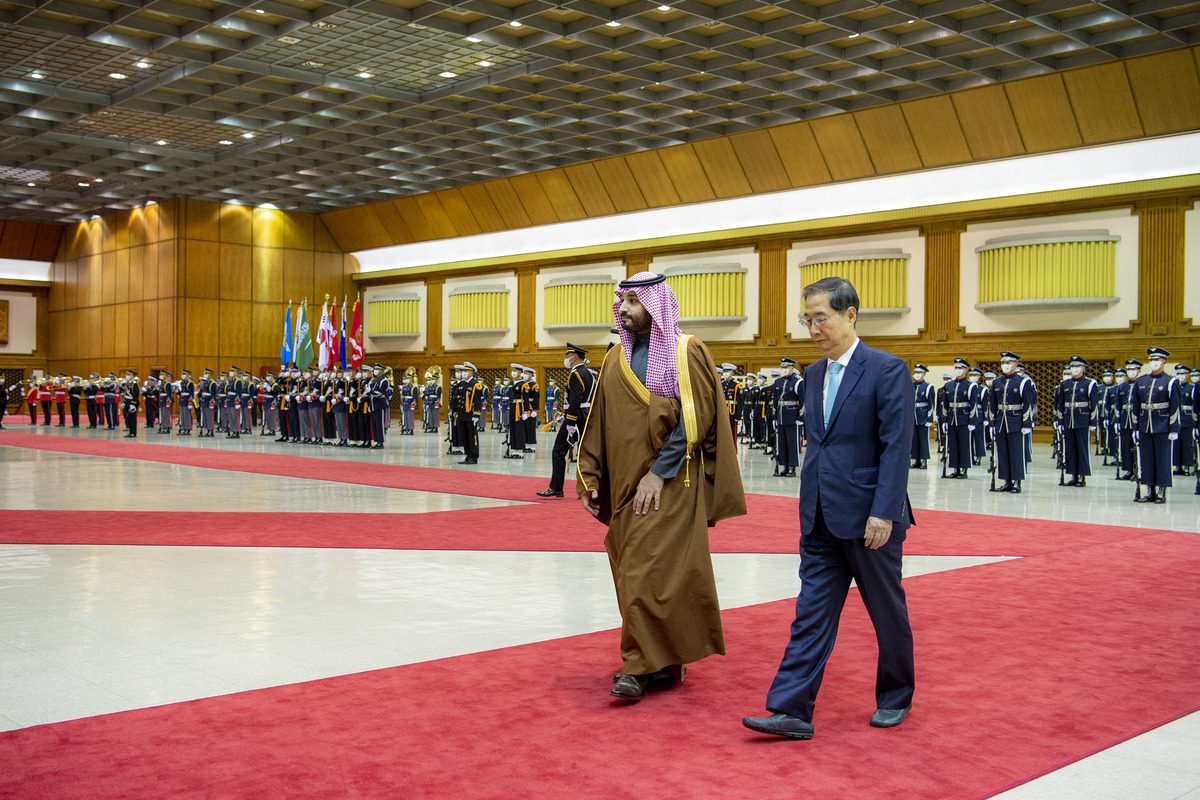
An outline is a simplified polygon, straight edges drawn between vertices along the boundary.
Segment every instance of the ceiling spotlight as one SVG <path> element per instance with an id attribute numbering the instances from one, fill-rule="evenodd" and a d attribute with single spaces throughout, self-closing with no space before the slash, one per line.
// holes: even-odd
<path id="1" fill-rule="evenodd" d="M 361 71 L 356 74 L 356 78 L 357 77 L 364 80 L 373 78 L 374 76 L 373 74 L 365 71 Z"/>
<path id="2" fill-rule="evenodd" d="M 604 24 L 609 27 L 620 27 L 621 23 L 615 20 L 610 20 Z"/>
<path id="3" fill-rule="evenodd" d="M 39 71 L 34 71 L 29 74 L 29 78 L 36 80 L 41 80 L 45 78 L 45 74 Z"/>
<path id="4" fill-rule="evenodd" d="M 93 179 L 93 182 L 99 184 L 99 183 L 103 183 L 103 179 L 101 178 L 100 178 Z"/>
<path id="5" fill-rule="evenodd" d="M 220 145 L 224 145 L 228 146 L 233 144 L 233 141 L 227 139 L 223 139 L 218 142 Z"/>
<path id="6" fill-rule="evenodd" d="M 166 146 L 168 145 L 168 141 L 164 139 L 160 139 L 155 142 L 157 146 Z"/>
<path id="7" fill-rule="evenodd" d="M 124 80 L 128 78 L 128 75 L 118 72 L 112 72 L 107 76 L 115 80 Z"/>
<path id="8" fill-rule="evenodd" d="M 480 43 L 482 40 L 476 37 L 472 36 L 466 36 L 465 40 L 472 43 Z"/>
<path id="9" fill-rule="evenodd" d="M 26 185 L 29 187 L 36 187 L 36 183 L 32 182 L 28 182 Z"/>
<path id="10" fill-rule="evenodd" d="M 489 67 L 494 66 L 494 62 L 486 60 L 482 60 L 477 63 L 481 67 Z"/>
<path id="11" fill-rule="evenodd" d="M 509 22 L 510 27 L 519 28 L 523 27 L 523 23 L 518 20 L 513 20 Z"/>
<path id="12" fill-rule="evenodd" d="M 913 24 L 917 21 L 914 19 L 909 19 L 906 24 Z"/>
<path id="13" fill-rule="evenodd" d="M 157 201 L 152 199 L 151 200 L 147 200 L 145 203 L 146 206 L 157 205 Z"/>
<path id="14" fill-rule="evenodd" d="M 657 10 L 661 12 L 666 12 L 671 10 L 670 6 L 664 4 L 657 7 Z"/>
<path id="15" fill-rule="evenodd" d="M 453 78 L 457 77 L 457 73 L 450 71 L 444 71 L 440 73 L 439 72 L 439 76 L 443 78 Z"/>
<path id="16" fill-rule="evenodd" d="M 255 133 L 247 132 L 242 134 L 243 139 L 251 140 L 255 138 Z"/>
<path id="17" fill-rule="evenodd" d="M 262 9 L 255 9 L 255 13 L 259 14 L 261 14 L 259 15 L 267 13 Z"/>
<path id="18" fill-rule="evenodd" d="M 857 38 L 861 35 L 858 33 L 851 33 L 848 38 Z"/>
<path id="19" fill-rule="evenodd" d="M 90 188 L 91 183 L 85 182 L 77 182 L 79 183 L 77 185 L 81 188 Z"/>
<path id="20" fill-rule="evenodd" d="M 139 69 L 149 69 L 152 65 L 151 63 L 145 60 L 139 60 L 134 63 L 134 66 Z"/>
<path id="21" fill-rule="evenodd" d="M 98 215 L 94 214 L 89 217 L 90 220 L 98 220 L 102 218 Z"/>

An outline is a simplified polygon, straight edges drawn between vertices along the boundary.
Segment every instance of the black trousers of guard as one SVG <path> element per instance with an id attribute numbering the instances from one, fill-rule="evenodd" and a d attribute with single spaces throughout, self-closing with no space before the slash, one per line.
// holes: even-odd
<path id="1" fill-rule="evenodd" d="M 138 419 L 137 414 L 137 407 L 133 406 L 131 410 L 128 406 L 124 414 L 124 421 L 128 432 L 132 435 L 136 436 L 137 432 L 137 423 Z"/>
<path id="2" fill-rule="evenodd" d="M 1140 474 L 1137 478 L 1140 483 L 1154 487 L 1172 487 L 1172 444 L 1167 433 L 1154 433 L 1140 432 L 1138 438 L 1138 450 Z"/>
<path id="3" fill-rule="evenodd" d="M 997 472 L 998 477 L 1004 481 L 1023 481 L 1025 477 L 1025 467 L 1024 436 L 1019 429 L 1015 431 L 1009 431 L 997 430 L 995 444 L 995 453 Z"/>
<path id="4" fill-rule="evenodd" d="M 91 428 L 96 428 L 98 423 L 97 404 L 94 398 L 85 398 L 86 411 L 90 429 Z"/>
<path id="5" fill-rule="evenodd" d="M 526 447 L 525 433 L 526 429 L 525 421 L 519 418 L 519 416 L 513 415 L 516 418 L 510 419 L 509 430 L 509 450 L 521 450 Z"/>
<path id="6" fill-rule="evenodd" d="M 971 432 L 967 425 L 949 425 L 948 430 L 947 442 L 948 452 L 948 466 L 955 470 L 967 470 L 972 466 L 971 449 Z"/>
<path id="7" fill-rule="evenodd" d="M 42 400 L 40 402 L 43 418 L 43 425 L 47 426 L 51 424 L 51 400 Z"/>
<path id="8" fill-rule="evenodd" d="M 1089 434 L 1087 426 L 1076 428 L 1063 429 L 1063 438 L 1065 473 L 1073 475 L 1084 476 L 1091 476 L 1088 434 Z"/>
<path id="9" fill-rule="evenodd" d="M 478 431 L 473 416 L 463 413 L 457 413 L 455 428 L 459 443 L 464 451 L 466 459 L 477 460 L 479 455 Z"/>
<path id="10" fill-rule="evenodd" d="M 383 406 L 370 412 L 370 420 L 371 432 L 374 443 L 381 446 L 384 444 L 384 438 L 386 426 L 386 410 Z"/>
<path id="11" fill-rule="evenodd" d="M 928 461 L 930 456 L 929 429 L 924 425 L 915 425 L 912 441 L 911 459 L 915 461 Z"/>
<path id="12" fill-rule="evenodd" d="M 1172 443 L 1172 459 L 1175 467 L 1187 469 L 1194 466 L 1195 456 L 1193 445 L 1194 427 L 1185 427 L 1181 424 L 1178 439 Z"/>
<path id="13" fill-rule="evenodd" d="M 80 410 L 79 403 L 79 399 L 77 396 L 69 397 L 69 409 L 73 427 L 79 427 Z"/>
<path id="14" fill-rule="evenodd" d="M 570 448 L 568 441 L 568 434 L 567 425 L 564 424 L 557 432 L 552 451 L 552 474 L 549 487 L 552 491 L 562 492 L 564 487 L 567 458 Z"/>

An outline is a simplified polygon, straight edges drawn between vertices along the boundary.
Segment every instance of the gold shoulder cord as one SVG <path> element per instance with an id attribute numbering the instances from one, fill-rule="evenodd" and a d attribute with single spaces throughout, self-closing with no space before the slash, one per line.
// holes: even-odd
<path id="1" fill-rule="evenodd" d="M 698 440 L 697 419 L 696 410 L 687 352 L 689 343 L 694 336 L 687 334 L 682 334 L 677 341 L 676 350 L 677 371 L 681 404 L 681 411 L 685 428 L 686 446 L 684 487 L 690 487 L 690 463 L 692 451 Z"/>
<path id="2" fill-rule="evenodd" d="M 594 400 L 595 396 L 602 388 L 600 382 L 603 376 L 603 372 L 608 355 L 602 362 L 594 383 L 591 400 L 594 408 Z M 592 487 L 587 484 L 580 471 L 581 458 L 576 458 L 576 478 L 579 483 L 583 484 L 585 491 L 589 492 L 593 491 Z M 589 407 L 589 413 L 579 437 L 579 447 L 581 448 L 587 432 L 587 428 L 592 419 L 591 407 Z M 623 355 L 622 345 L 618 345 L 612 350 L 619 350 L 618 359 L 628 368 Z"/>

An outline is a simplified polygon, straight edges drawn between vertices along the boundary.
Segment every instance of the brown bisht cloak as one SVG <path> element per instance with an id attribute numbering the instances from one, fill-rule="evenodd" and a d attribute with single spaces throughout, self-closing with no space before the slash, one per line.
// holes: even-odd
<path id="1" fill-rule="evenodd" d="M 726 650 L 706 529 L 718 520 L 746 513 L 745 497 L 723 393 L 713 361 L 706 347 L 692 336 L 683 335 L 676 349 L 680 399 L 652 395 L 633 371 L 620 345 L 610 350 L 604 358 L 591 411 L 580 443 L 577 467 L 577 493 L 598 492 L 599 520 L 610 527 L 605 539 L 622 619 L 621 650 L 625 674 L 648 674 L 670 665 L 686 664 Z M 632 506 L 638 483 L 648 471 L 682 415 L 687 436 L 687 456 L 676 477 L 663 484 L 660 509 L 635 517 Z"/>

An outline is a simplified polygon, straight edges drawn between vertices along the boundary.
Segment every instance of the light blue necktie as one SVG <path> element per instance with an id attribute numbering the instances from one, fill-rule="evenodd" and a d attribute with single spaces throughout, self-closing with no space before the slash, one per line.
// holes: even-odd
<path id="1" fill-rule="evenodd" d="M 844 365 L 835 361 L 829 363 L 828 367 L 830 371 L 828 386 L 826 391 L 824 407 L 824 421 L 826 426 L 828 425 L 833 409 L 837 393 L 840 383 L 840 375 Z"/>

